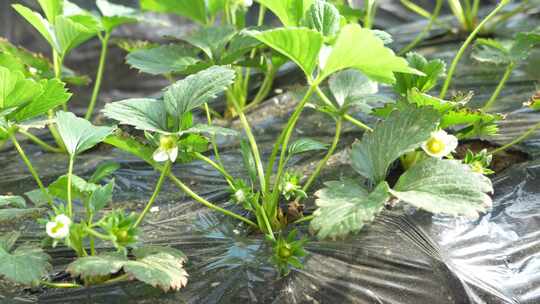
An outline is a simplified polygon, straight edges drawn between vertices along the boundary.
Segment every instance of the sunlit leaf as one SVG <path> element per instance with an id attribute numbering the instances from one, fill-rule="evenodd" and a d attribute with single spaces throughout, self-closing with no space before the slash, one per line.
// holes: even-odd
<path id="1" fill-rule="evenodd" d="M 207 20 L 206 4 L 206 0 L 140 0 L 141 9 L 146 10 L 164 13 L 171 13 L 190 18 L 191 19 L 201 24 L 206 24 Z"/>
<path id="2" fill-rule="evenodd" d="M 306 18 L 306 22 L 310 28 L 314 29 L 320 32 L 325 36 L 329 36 L 330 37 L 334 35 L 339 31 L 340 27 L 340 16 L 339 12 L 336 7 L 332 4 L 323 0 L 315 0 L 307 13 Z"/>
<path id="3" fill-rule="evenodd" d="M 410 73 L 417 74 L 421 72 L 419 72 L 409 67 L 406 60 L 395 55 L 393 51 L 385 46 L 382 40 L 375 36 L 371 30 L 362 28 L 356 24 L 349 24 L 342 28 L 324 67 L 319 78 L 323 79 L 340 70 L 351 68 L 357 69 L 372 79 L 380 82 L 391 83 L 395 82 L 394 72 Z"/>
<path id="4" fill-rule="evenodd" d="M 323 43 L 323 37 L 321 33 L 307 28 L 280 28 L 277 29 L 254 33 L 253 36 L 260 41 L 295 62 L 304 72 L 307 76 L 311 76 L 317 64 L 320 50 L 321 50 Z"/>
<path id="5" fill-rule="evenodd" d="M 33 11 L 25 6 L 18 4 L 14 4 L 12 7 L 36 29 L 47 41 L 56 51 L 61 52 L 61 48 L 56 38 L 52 25 L 44 18 L 38 13 Z"/>
<path id="6" fill-rule="evenodd" d="M 189 66 L 199 62 L 199 60 L 191 49 L 189 49 L 183 46 L 170 44 L 152 48 L 144 48 L 135 50 L 127 55 L 127 63 L 143 72 L 155 75 L 170 73 L 178 73 L 182 72 Z"/>
<path id="7" fill-rule="evenodd" d="M 48 111 L 66 103 L 71 98 L 71 94 L 68 93 L 64 83 L 56 79 L 44 79 L 39 82 L 42 88 L 42 93 L 32 98 L 30 102 L 19 110 L 8 117 L 14 120 L 20 122 L 33 118 L 46 113 Z"/>
<path id="8" fill-rule="evenodd" d="M 266 7 L 274 13 L 286 27 L 293 26 L 300 26 L 307 10 L 311 7 L 315 0 L 257 0 L 258 2 Z"/>
<path id="9" fill-rule="evenodd" d="M 395 73 L 396 81 L 393 87 L 396 92 L 405 96 L 410 90 L 415 89 L 422 93 L 425 93 L 431 90 L 437 83 L 439 79 L 445 75 L 446 67 L 445 62 L 439 59 L 427 60 L 421 55 L 411 51 L 406 57 L 410 67 L 415 69 L 425 74 L 424 76 L 407 73 Z"/>
<path id="10" fill-rule="evenodd" d="M 167 133 L 169 130 L 167 124 L 167 113 L 163 101 L 151 99 L 128 99 L 126 100 L 110 103 L 109 103 L 104 107 L 103 114 L 108 118 L 116 120 L 121 124 L 130 125 L 140 130 Z"/>

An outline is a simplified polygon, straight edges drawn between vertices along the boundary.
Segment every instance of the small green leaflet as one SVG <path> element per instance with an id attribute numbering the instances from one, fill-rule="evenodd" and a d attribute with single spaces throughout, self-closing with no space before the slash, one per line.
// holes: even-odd
<path id="1" fill-rule="evenodd" d="M 112 32 L 113 29 L 119 26 L 124 24 L 135 23 L 141 19 L 141 16 L 139 16 L 137 10 L 133 9 L 133 8 L 113 3 L 106 0 L 97 0 L 96 5 L 101 13 L 101 23 L 103 27 L 106 32 Z"/>
<path id="2" fill-rule="evenodd" d="M 363 102 L 364 104 L 368 101 L 364 97 L 378 93 L 378 86 L 376 82 L 371 80 L 357 70 L 348 69 L 336 73 L 329 78 L 329 87 L 335 100 L 340 107 L 342 107 L 352 103 L 358 103 Z"/>
<path id="3" fill-rule="evenodd" d="M 86 120 L 81 118 L 76 117 L 73 113 L 58 111 L 56 115 L 56 123 L 60 134 L 68 152 L 73 156 L 81 153 L 93 147 L 102 141 L 113 132 L 115 128 L 111 127 L 96 127 Z"/>
<path id="4" fill-rule="evenodd" d="M 306 18 L 306 22 L 309 27 L 318 31 L 326 37 L 332 37 L 339 31 L 340 27 L 340 20 L 341 16 L 337 8 L 332 4 L 323 0 L 315 0 L 311 7 L 307 12 Z"/>
<path id="5" fill-rule="evenodd" d="M 406 95 L 411 89 L 415 89 L 422 93 L 425 93 L 431 90 L 437 83 L 439 79 L 445 75 L 446 71 L 446 63 L 440 59 L 428 60 L 420 54 L 413 52 L 409 52 L 406 57 L 410 67 L 422 72 L 425 75 L 418 75 L 407 73 L 395 73 L 396 81 L 393 87 L 395 92 L 402 95 Z"/>
<path id="6" fill-rule="evenodd" d="M 0 207 L 5 206 L 12 206 L 20 208 L 25 208 L 26 206 L 26 202 L 23 197 L 19 196 L 5 195 L 0 195 Z"/>
<path id="7" fill-rule="evenodd" d="M 68 102 L 72 95 L 67 90 L 64 83 L 56 79 L 44 79 L 39 82 L 39 84 L 42 88 L 41 94 L 34 97 L 23 107 L 8 116 L 8 118 L 18 122 L 22 122 L 26 120 L 31 119 L 44 114 L 48 111 Z"/>
<path id="8" fill-rule="evenodd" d="M 140 0 L 141 9 L 144 10 L 159 12 L 164 13 L 171 13 L 190 18 L 192 20 L 201 24 L 207 24 L 207 19 L 206 0 Z"/>
<path id="9" fill-rule="evenodd" d="M 120 169 L 121 165 L 117 163 L 112 161 L 106 161 L 108 162 L 101 163 L 96 169 L 92 175 L 89 180 L 90 183 L 97 183 L 109 176 L 111 175 L 115 172 Z"/>
<path id="10" fill-rule="evenodd" d="M 224 53 L 227 44 L 236 33 L 234 27 L 228 26 L 220 26 L 218 27 L 204 27 L 191 34 L 190 36 L 183 38 L 187 42 L 203 51 L 206 56 L 210 59 L 218 62 Z"/>
<path id="11" fill-rule="evenodd" d="M 169 134 L 169 129 L 167 123 L 167 114 L 164 102 L 160 100 L 143 98 L 139 99 L 130 99 L 106 104 L 103 113 L 106 117 L 116 120 L 121 124 L 134 126 L 137 129 L 144 131 L 160 132 L 161 133 Z"/>
<path id="12" fill-rule="evenodd" d="M 344 237 L 349 233 L 358 232 L 366 224 L 372 221 L 383 210 L 384 206 L 390 197 L 388 193 L 388 185 L 384 182 L 380 183 L 369 195 L 366 190 L 351 180 L 339 181 L 325 183 L 326 187 L 316 193 L 317 198 L 316 203 L 318 208 L 314 214 L 314 218 L 311 222 L 311 228 L 316 230 L 318 239 Z"/>
<path id="13" fill-rule="evenodd" d="M 183 46 L 172 44 L 157 47 L 136 49 L 128 54 L 126 58 L 128 64 L 137 69 L 143 72 L 155 75 L 171 73 L 180 73 L 186 70 L 190 66 L 200 62 L 193 51 Z"/>
<path id="14" fill-rule="evenodd" d="M 437 111 L 430 107 L 417 108 L 414 106 L 407 105 L 404 110 L 399 110 L 393 111 L 387 119 L 376 126 L 373 132 L 365 134 L 361 141 L 353 144 L 351 155 L 352 166 L 361 175 L 373 181 L 375 185 L 385 180 L 388 170 L 393 162 L 405 153 L 413 151 L 421 146 L 424 141 L 428 140 L 432 132 L 436 129 L 440 119 L 440 115 Z"/>
<path id="15" fill-rule="evenodd" d="M 288 152 L 289 156 L 299 154 L 310 151 L 322 150 L 326 150 L 328 145 L 325 144 L 313 139 L 309 138 L 301 138 L 290 144 Z"/>
<path id="16" fill-rule="evenodd" d="M 1 276 L 11 281 L 27 285 L 36 284 L 52 268 L 49 262 L 50 258 L 42 249 L 28 245 L 22 245 L 13 250 L 13 246 L 20 235 L 18 232 L 11 232 L 0 236 L 0 276 Z"/>
<path id="17" fill-rule="evenodd" d="M 478 212 L 485 212 L 487 208 L 491 207 L 492 201 L 490 196 L 486 194 L 494 191 L 490 179 L 481 174 L 473 172 L 468 165 L 452 160 L 443 160 L 435 158 L 428 158 L 415 165 L 402 175 L 391 192 L 395 197 L 416 207 L 436 214 L 443 213 L 453 215 L 463 215 L 474 218 L 478 217 Z"/>
<path id="18" fill-rule="evenodd" d="M 229 68 L 218 66 L 214 66 L 207 69 L 187 77 L 168 87 L 164 95 L 165 107 L 168 113 L 173 117 L 178 118 L 198 107 L 215 99 L 220 94 L 224 92 L 227 88 L 235 80 L 235 72 Z"/>
<path id="19" fill-rule="evenodd" d="M 311 7 L 315 0 L 258 0 L 258 2 L 266 7 L 274 13 L 286 27 L 301 26 L 302 22 L 307 10 Z"/>

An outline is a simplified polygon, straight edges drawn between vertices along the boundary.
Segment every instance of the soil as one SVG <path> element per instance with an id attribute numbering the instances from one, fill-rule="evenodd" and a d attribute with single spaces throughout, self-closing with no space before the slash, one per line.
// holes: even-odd
<path id="1" fill-rule="evenodd" d="M 527 154 L 520 151 L 514 150 L 507 150 L 494 155 L 490 168 L 492 170 L 496 172 L 494 173 L 499 173 L 510 167 L 515 164 L 526 162 L 530 158 Z M 463 159 L 465 156 L 468 149 L 475 153 L 479 152 L 484 149 L 486 149 L 489 151 L 497 148 L 498 146 L 492 143 L 486 141 L 478 140 L 473 140 L 462 143 L 456 150 L 456 157 L 459 159 Z"/>

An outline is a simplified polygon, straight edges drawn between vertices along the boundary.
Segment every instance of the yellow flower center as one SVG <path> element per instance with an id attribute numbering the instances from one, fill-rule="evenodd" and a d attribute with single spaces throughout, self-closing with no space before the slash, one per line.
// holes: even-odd
<path id="1" fill-rule="evenodd" d="M 428 150 L 433 154 L 437 154 L 441 152 L 445 149 L 445 143 L 435 138 L 431 138 L 427 143 L 426 145 Z"/>
<path id="2" fill-rule="evenodd" d="M 56 224 L 52 229 L 52 233 L 56 234 L 58 231 L 64 227 L 64 224 L 60 222 L 56 222 Z"/>
<path id="3" fill-rule="evenodd" d="M 170 136 L 162 136 L 160 139 L 160 147 L 165 150 L 169 150 L 175 148 L 176 146 L 176 142 L 174 138 Z"/>
<path id="4" fill-rule="evenodd" d="M 482 173 L 484 172 L 484 168 L 481 162 L 477 161 L 476 161 L 471 164 L 472 171 L 478 173 Z"/>

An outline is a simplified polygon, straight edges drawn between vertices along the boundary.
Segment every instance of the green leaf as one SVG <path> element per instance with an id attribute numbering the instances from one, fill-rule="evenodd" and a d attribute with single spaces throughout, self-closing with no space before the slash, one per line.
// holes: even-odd
<path id="1" fill-rule="evenodd" d="M 72 19 L 68 17 L 62 16 L 58 16 L 54 27 L 56 35 L 57 40 L 60 48 L 59 53 L 65 56 L 67 54 L 74 48 L 78 46 L 91 38 L 97 34 L 95 29 L 86 26 L 80 22 L 77 22 Z"/>
<path id="2" fill-rule="evenodd" d="M 0 196 L 0 207 L 5 206 L 12 206 L 20 208 L 25 208 L 26 206 L 26 202 L 24 198 L 20 196 L 5 195 L 1 195 L 3 196 Z"/>
<path id="3" fill-rule="evenodd" d="M 52 268 L 49 262 L 50 258 L 42 249 L 26 245 L 20 246 L 12 251 L 12 247 L 19 235 L 17 232 L 11 232 L 0 236 L 0 276 L 17 283 L 29 285 L 31 284 L 35 284 Z"/>
<path id="4" fill-rule="evenodd" d="M 116 120 L 121 124 L 130 125 L 140 130 L 164 133 L 169 133 L 169 129 L 167 125 L 167 114 L 164 102 L 159 100 L 149 99 L 129 99 L 125 100 L 106 104 L 103 113 L 108 118 Z"/>
<path id="5" fill-rule="evenodd" d="M 8 117 L 18 122 L 21 122 L 38 116 L 44 114 L 48 111 L 66 103 L 71 98 L 72 94 L 68 93 L 64 83 L 56 79 L 44 79 L 39 82 L 43 89 L 41 94 L 35 97 L 26 105 Z"/>
<path id="6" fill-rule="evenodd" d="M 93 125 L 85 119 L 76 117 L 74 114 L 68 112 L 58 111 L 56 115 L 56 123 L 60 134 L 68 152 L 73 156 L 74 155 L 79 154 L 93 147 L 102 141 L 114 131 L 114 127 L 97 127 Z"/>
<path id="7" fill-rule="evenodd" d="M 106 0 L 97 0 L 96 3 L 97 6 L 102 15 L 101 20 L 103 26 L 105 31 L 110 32 L 115 28 L 119 26 L 124 24 L 135 23 L 139 20 L 138 12 L 133 8 L 113 3 Z"/>
<path id="8" fill-rule="evenodd" d="M 309 138 L 301 138 L 293 142 L 289 147 L 289 148 L 288 152 L 290 156 L 310 151 L 322 150 L 326 150 L 328 146 L 328 145 L 320 142 L 316 140 Z"/>
<path id="9" fill-rule="evenodd" d="M 372 79 L 380 82 L 389 83 L 394 83 L 395 79 L 394 72 L 418 74 L 421 73 L 409 67 L 406 60 L 395 55 L 393 51 L 385 46 L 382 40 L 375 36 L 371 30 L 365 29 L 356 24 L 350 24 L 343 27 L 340 32 L 321 74 L 318 79 L 324 79 L 337 71 L 349 68 L 353 68 L 357 69 Z"/>
<path id="10" fill-rule="evenodd" d="M 493 39 L 484 39 L 480 38 L 476 40 L 473 51 L 471 57 L 477 61 L 483 63 L 488 63 L 500 65 L 506 65 L 511 63 L 512 59 L 510 56 L 510 48 L 512 47 L 512 43 L 509 41 L 501 41 Z"/>
<path id="11" fill-rule="evenodd" d="M 311 7 L 315 0 L 258 0 L 258 2 L 266 7 L 274 13 L 286 27 L 296 26 L 300 26 L 307 10 Z"/>
<path id="12" fill-rule="evenodd" d="M 486 193 L 493 192 L 493 188 L 490 180 L 482 174 L 473 172 L 469 166 L 453 160 L 443 160 L 435 158 L 428 158 L 415 165 L 402 175 L 395 186 L 390 192 L 397 198 L 418 208 L 423 209 L 432 213 L 442 213 L 454 215 L 465 215 L 471 217 L 478 217 L 478 212 L 485 212 L 487 208 L 492 205 L 492 200 Z"/>
<path id="13" fill-rule="evenodd" d="M 253 34 L 254 37 L 263 43 L 292 60 L 301 68 L 308 77 L 310 78 L 317 64 L 320 51 L 323 45 L 324 38 L 319 32 L 305 28 L 280 28 L 261 32 L 257 32 Z"/>
<path id="14" fill-rule="evenodd" d="M 329 87 L 331 92 L 339 106 L 342 107 L 348 104 L 359 100 L 368 95 L 372 95 L 378 93 L 378 87 L 377 83 L 371 80 L 357 70 L 350 69 L 337 72 L 329 78 Z"/>
<path id="15" fill-rule="evenodd" d="M 201 24 L 206 24 L 207 20 L 206 4 L 206 0 L 140 0 L 141 10 L 146 10 L 164 13 L 172 13 L 192 19 L 192 20 Z"/>
<path id="16" fill-rule="evenodd" d="M 316 203 L 318 209 L 315 211 L 313 220 L 311 222 L 311 228 L 316 231 L 318 239 L 343 237 L 350 233 L 357 232 L 362 229 L 364 225 L 372 221 L 383 209 L 390 196 L 388 192 L 388 185 L 384 182 L 380 183 L 373 192 L 367 194 L 367 191 L 353 181 L 347 180 L 348 181 L 326 183 L 326 187 L 316 193 L 317 198 Z"/>
<path id="17" fill-rule="evenodd" d="M 137 49 L 129 53 L 126 58 L 129 65 L 143 72 L 155 75 L 171 73 L 179 73 L 184 71 L 188 67 L 200 61 L 196 56 L 193 51 L 183 46 L 171 44 L 152 48 Z"/>
<path id="18" fill-rule="evenodd" d="M 411 67 L 425 74 L 423 76 L 405 73 L 395 73 L 396 81 L 393 87 L 394 91 L 401 95 L 405 95 L 412 89 L 416 89 L 423 93 L 430 91 L 437 83 L 439 79 L 445 75 L 446 70 L 446 66 L 445 62 L 439 59 L 436 59 L 428 61 L 421 55 L 414 52 L 407 53 L 407 60 L 410 67 Z"/>
<path id="19" fill-rule="evenodd" d="M 387 119 L 376 126 L 373 131 L 364 135 L 361 142 L 353 144 L 351 155 L 351 159 L 353 167 L 358 173 L 377 184 L 385 180 L 390 165 L 403 154 L 413 151 L 419 147 L 425 141 L 429 139 L 431 134 L 437 127 L 440 117 L 437 111 L 429 107 L 419 108 L 412 106 L 407 106 L 403 111 L 393 111 Z"/>
<path id="20" fill-rule="evenodd" d="M 97 256 L 88 256 L 79 258 L 67 266 L 66 271 L 75 277 L 90 278 L 111 275 L 119 272 L 128 260 L 127 258 L 120 254 L 109 254 L 104 254 Z"/>
<path id="21" fill-rule="evenodd" d="M 540 27 L 537 27 L 534 31 L 530 32 L 524 32 L 516 34 L 513 45 L 510 50 L 510 56 L 512 57 L 513 61 L 517 62 L 526 60 L 529 56 L 531 52 L 536 46 L 540 45 Z"/>
<path id="22" fill-rule="evenodd" d="M 178 290 L 187 284 L 187 279 L 188 275 L 183 266 L 186 259 L 184 255 L 179 251 L 171 248 L 161 248 L 154 246 L 150 248 L 142 248 L 135 250 L 136 260 L 127 260 L 124 256 L 114 255 L 89 256 L 80 258 L 68 266 L 67 271 L 73 276 L 79 276 L 85 278 L 98 277 L 117 273 L 121 270 L 138 280 L 152 286 L 160 288 L 165 291 L 172 290 Z"/>
<path id="23" fill-rule="evenodd" d="M 106 207 L 110 203 L 112 202 L 113 190 L 114 190 L 115 182 L 113 179 L 112 181 L 108 183 L 104 186 L 100 186 L 92 192 L 89 198 L 89 207 L 94 213 Z"/>
<path id="24" fill-rule="evenodd" d="M 216 135 L 225 136 L 238 136 L 238 132 L 235 130 L 227 128 L 216 126 L 204 124 L 197 124 L 185 130 L 181 130 L 180 134 L 205 134 L 213 136 L 218 136 Z"/>
<path id="25" fill-rule="evenodd" d="M 315 0 L 310 8 L 307 13 L 306 22 L 309 27 L 318 31 L 327 37 L 333 36 L 339 31 L 340 27 L 340 14 L 337 8 L 332 4 L 323 0 Z"/>
<path id="26" fill-rule="evenodd" d="M 234 81 L 235 76 L 235 72 L 229 68 L 218 66 L 214 66 L 180 80 L 174 84 L 170 86 L 164 94 L 165 108 L 170 115 L 176 118 L 182 117 L 185 113 L 189 112 L 198 107 L 215 99 L 217 95 L 225 91 L 230 84 Z"/>
<path id="27" fill-rule="evenodd" d="M 63 0 L 38 0 L 39 3 L 41 7 L 44 12 L 46 17 L 49 22 L 54 23 L 56 16 L 62 14 L 63 10 Z"/>
<path id="28" fill-rule="evenodd" d="M 198 30 L 187 37 L 184 40 L 203 51 L 209 59 L 218 61 L 221 57 L 225 50 L 227 44 L 236 33 L 234 27 L 230 26 L 221 26 L 217 27 L 204 27 Z"/>
<path id="29" fill-rule="evenodd" d="M 3 209 L 0 209 L 0 223 L 12 222 L 13 221 L 19 220 L 23 218 L 32 217 L 39 215 L 42 210 L 43 209 L 35 208 L 7 208 Z"/>
<path id="30" fill-rule="evenodd" d="M 112 161 L 107 161 L 105 162 L 100 164 L 96 169 L 92 175 L 89 180 L 90 183 L 97 183 L 104 179 L 105 178 L 111 175 L 119 169 L 121 168 L 120 164 L 117 163 Z"/>
<path id="31" fill-rule="evenodd" d="M 96 190 L 100 186 L 88 182 L 82 178 L 76 175 L 72 175 L 72 199 L 86 199 L 90 194 Z M 54 182 L 49 185 L 48 190 L 50 194 L 62 200 L 67 201 L 67 187 L 68 181 L 67 175 L 63 175 L 59 177 Z"/>
<path id="32" fill-rule="evenodd" d="M 0 52 L 4 54 L 8 54 L 16 57 L 17 61 L 18 61 L 26 66 L 28 71 L 24 72 L 26 77 L 34 76 L 37 78 L 42 78 L 53 77 L 54 73 L 52 64 L 44 57 L 40 54 L 33 53 L 21 47 L 15 46 L 8 41 L 0 37 Z M 30 68 L 35 69 L 35 74 L 30 72 Z M 10 69 L 12 72 L 14 71 Z"/>
<path id="33" fill-rule="evenodd" d="M 130 274 L 138 280 L 165 291 L 174 290 L 178 290 L 187 284 L 188 275 L 183 266 L 185 259 L 184 257 L 180 258 L 164 252 L 161 252 L 145 256 L 141 260 L 127 262 L 124 267 L 124 271 Z"/>
<path id="34" fill-rule="evenodd" d="M 31 79 L 26 79 L 22 72 L 18 71 L 11 71 L 4 67 L 0 67 L 0 110 L 11 108 L 16 108 L 21 106 L 42 92 L 42 88 L 40 84 Z M 10 114 L 14 113 L 12 110 Z"/>
<path id="35" fill-rule="evenodd" d="M 15 4 L 11 6 L 29 23 L 39 32 L 56 51 L 60 53 L 61 49 L 55 35 L 54 30 L 51 24 L 39 14 L 24 6 L 19 4 Z"/>
<path id="36" fill-rule="evenodd" d="M 131 154 L 153 166 L 157 165 L 156 164 L 152 156 L 155 150 L 155 148 L 145 145 L 141 143 L 137 140 L 133 138 L 125 136 L 119 135 L 113 135 L 106 138 L 104 142 L 121 150 L 127 153 Z"/>

